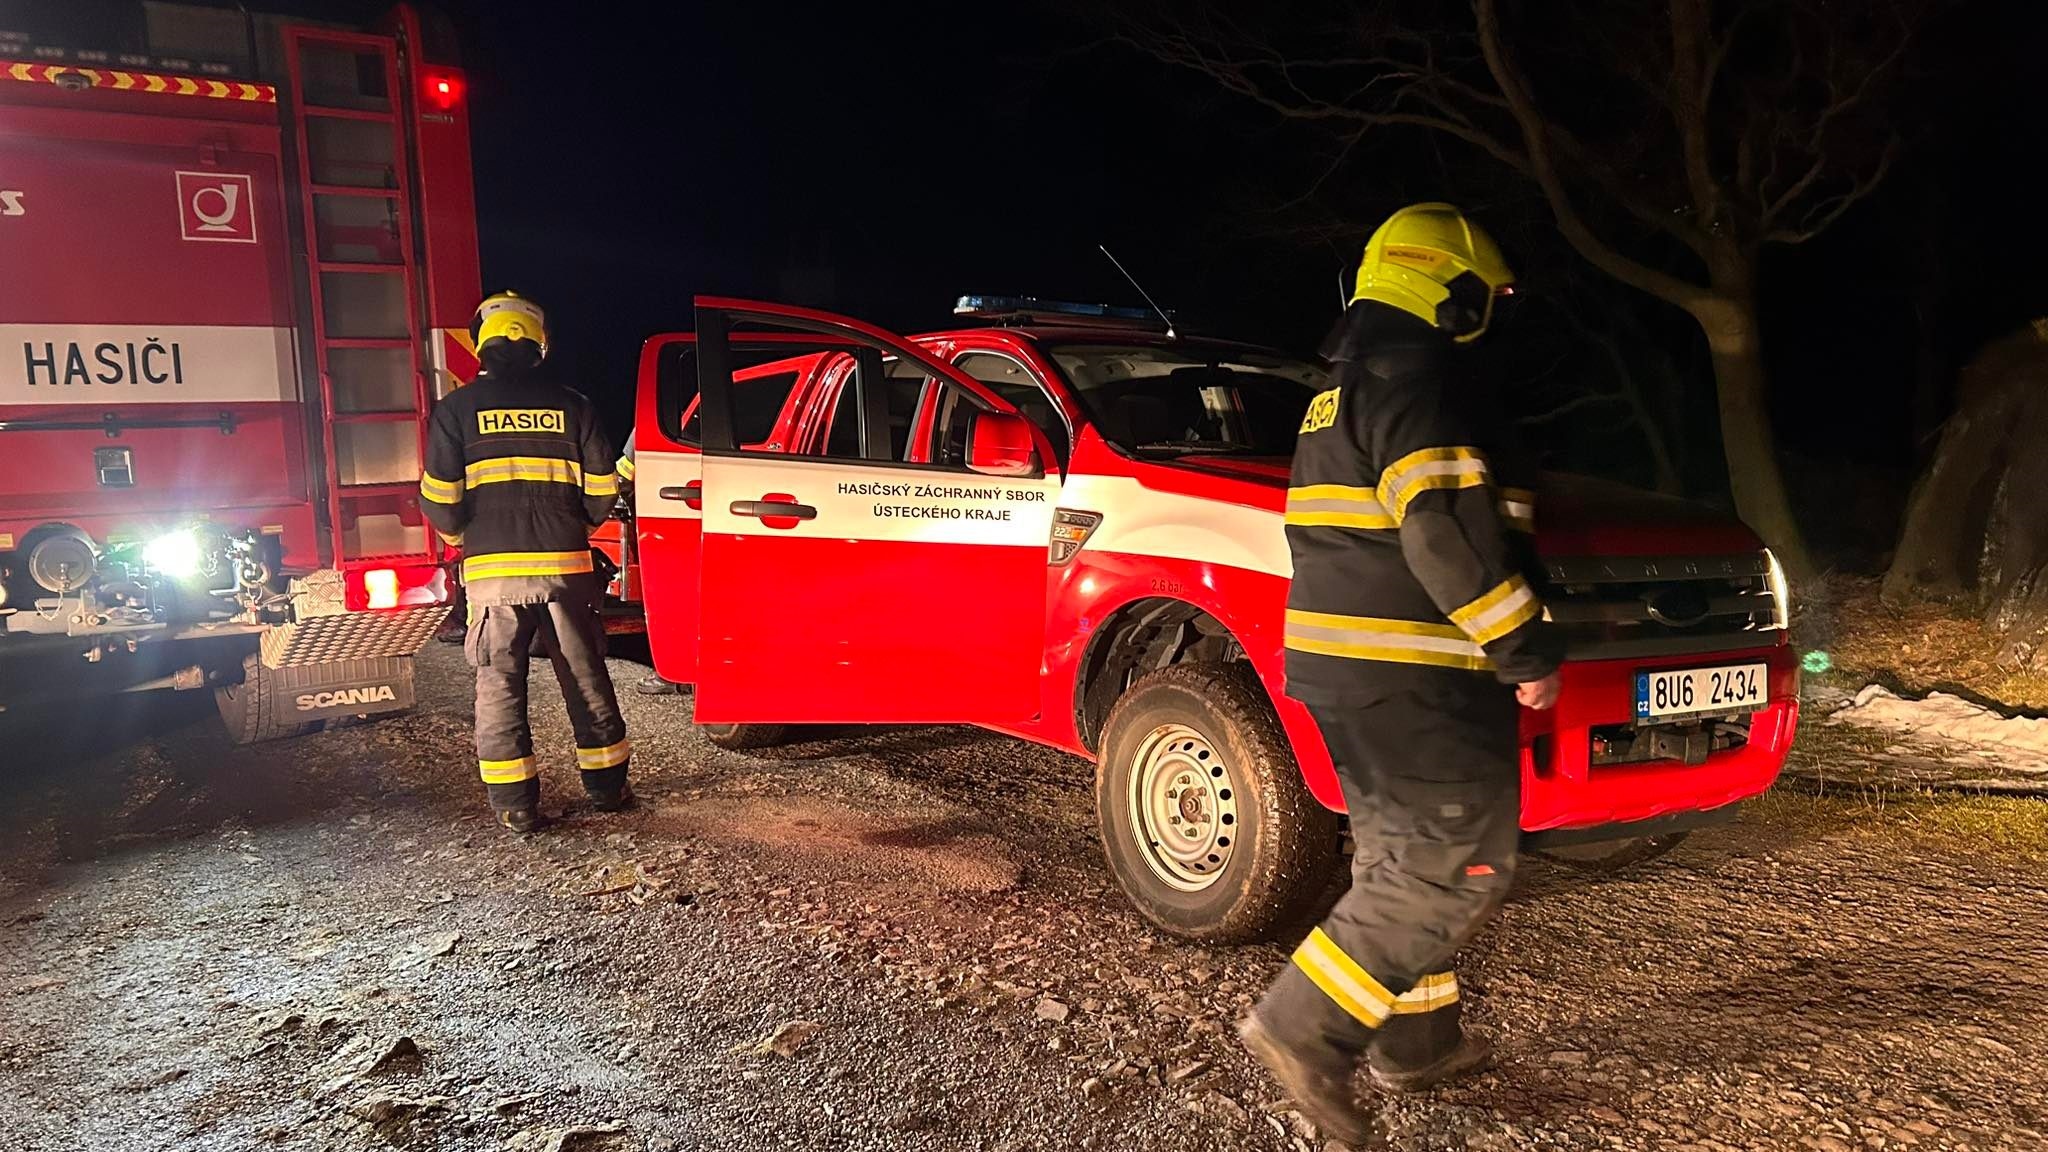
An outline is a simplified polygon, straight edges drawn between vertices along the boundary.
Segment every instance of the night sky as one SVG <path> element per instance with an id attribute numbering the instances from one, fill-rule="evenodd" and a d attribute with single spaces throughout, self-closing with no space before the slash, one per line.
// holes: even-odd
<path id="1" fill-rule="evenodd" d="M 1494 221 L 1533 293 L 1556 287 L 1563 255 L 1529 189 L 1426 136 L 1388 131 L 1358 150 L 1342 178 L 1298 204 L 1317 168 L 1310 139 L 1207 83 L 1110 42 L 1091 4 L 675 4 L 650 6 L 535 4 L 449 0 L 469 72 L 486 290 L 512 286 L 549 307 L 560 363 L 624 434 L 638 342 L 653 332 L 688 327 L 693 293 L 744 295 L 816 304 L 906 331 L 946 326 L 953 298 L 974 291 L 1136 304 L 1139 300 L 1095 249 L 1104 242 L 1190 327 L 1310 351 L 1336 315 L 1339 270 L 1355 263 L 1365 230 L 1341 244 L 1301 238 L 1295 224 L 1335 214 L 1368 223 L 1406 202 L 1451 196 Z M 2048 310 L 2047 256 L 2034 173 L 2044 101 L 2038 74 L 2048 23 L 2037 4 L 1948 3 L 1923 28 L 1897 115 L 1913 144 L 1882 189 L 1818 242 L 1773 253 L 1765 267 L 1764 324 L 1782 446 L 1810 473 L 1900 497 L 1918 459 L 1911 400 L 1917 371 L 1950 376 L 1980 343 Z M 1714 496 L 1720 467 L 1704 350 L 1685 318 L 1638 299 L 1628 302 L 1667 348 L 1689 392 L 1679 400 L 1688 489 Z M 1639 472 L 1612 421 L 1556 428 L 1567 457 Z M 1547 329 L 1542 360 L 1524 365 L 1537 391 L 1595 364 Z M 372 18 L 383 4 L 276 0 L 257 7 Z"/>

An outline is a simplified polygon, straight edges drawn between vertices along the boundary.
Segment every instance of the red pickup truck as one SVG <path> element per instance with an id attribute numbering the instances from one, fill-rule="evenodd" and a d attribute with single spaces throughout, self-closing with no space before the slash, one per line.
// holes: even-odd
<path id="1" fill-rule="evenodd" d="M 636 537 L 652 656 L 663 677 L 695 685 L 697 720 L 725 747 L 763 746 L 799 723 L 974 723 L 1095 759 L 1097 814 L 1110 868 L 1143 916 L 1172 933 L 1213 940 L 1258 938 L 1290 925 L 1322 897 L 1339 858 L 1341 797 L 1327 751 L 1306 711 L 1282 693 L 1281 628 L 1290 561 L 1281 524 L 1293 439 L 1325 368 L 1243 344 L 1181 337 L 1108 310 L 965 298 L 959 311 L 999 322 L 904 339 L 848 318 L 779 305 L 700 297 L 695 334 L 655 336 L 643 348 L 637 408 Z M 1557 475 L 1517 517 L 1534 518 L 1549 613 L 1570 638 L 1560 706 L 1523 716 L 1523 825 L 1533 846 L 1613 841 L 1667 844 L 1687 827 L 1723 817 L 1774 782 L 1796 729 L 1798 665 L 1787 643 L 1785 581 L 1759 539 L 1740 523 L 1691 503 Z"/>

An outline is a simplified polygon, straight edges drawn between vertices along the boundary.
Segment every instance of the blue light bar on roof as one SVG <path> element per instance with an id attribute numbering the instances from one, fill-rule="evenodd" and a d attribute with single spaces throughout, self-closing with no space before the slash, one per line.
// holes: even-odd
<path id="1" fill-rule="evenodd" d="M 989 318 L 1022 317 L 1051 320 L 1058 319 L 1135 322 L 1158 326 L 1165 322 L 1151 309 L 1043 300 L 1029 297 L 993 296 L 970 296 L 959 297 L 953 314 Z"/>

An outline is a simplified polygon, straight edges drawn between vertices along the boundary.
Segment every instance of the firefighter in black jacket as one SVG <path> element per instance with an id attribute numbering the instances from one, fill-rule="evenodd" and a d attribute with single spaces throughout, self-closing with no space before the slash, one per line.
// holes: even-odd
<path id="1" fill-rule="evenodd" d="M 1396 213 L 1370 238 L 1351 303 L 1331 340 L 1335 387 L 1313 398 L 1300 432 L 1285 520 L 1294 567 L 1284 629 L 1287 693 L 1307 705 L 1335 759 L 1356 843 L 1352 885 L 1240 1028 L 1245 1043 L 1334 1136 L 1358 1144 L 1368 1135 L 1349 1085 L 1361 1055 L 1383 1090 L 1419 1090 L 1485 1063 L 1484 1042 L 1462 1036 L 1453 954 L 1503 902 L 1514 868 L 1519 832 L 1518 703 L 1547 709 L 1557 696 L 1559 652 L 1528 575 L 1533 508 L 1528 465 L 1516 453 L 1495 386 L 1468 345 L 1484 332 L 1512 275 L 1494 242 L 1449 204 L 1423 204 Z"/>
<path id="2" fill-rule="evenodd" d="M 492 810 L 503 825 L 522 834 L 538 827 L 539 782 L 527 714 L 528 659 L 537 638 L 555 668 L 574 732 L 580 776 L 594 808 L 616 812 L 632 800 L 627 781 L 630 747 L 605 660 L 599 586 L 589 542 L 590 531 L 605 522 L 619 491 L 614 457 L 586 398 L 546 379 L 541 369 L 546 346 L 544 315 L 534 304 L 510 292 L 485 299 L 471 325 L 482 371 L 472 383 L 441 399 L 433 414 L 421 491 L 425 513 L 440 534 L 462 545 L 462 576 L 468 602 L 467 656 L 476 669 L 475 724 L 479 766 Z"/>

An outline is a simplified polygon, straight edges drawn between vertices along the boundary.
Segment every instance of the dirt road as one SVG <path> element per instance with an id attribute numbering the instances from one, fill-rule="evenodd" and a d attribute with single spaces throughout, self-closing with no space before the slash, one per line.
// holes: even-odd
<path id="1" fill-rule="evenodd" d="M 1099 870 L 1085 763 L 973 730 L 827 733 L 762 760 L 718 752 L 694 737 L 686 699 L 628 699 L 643 807 L 614 818 L 577 809 L 567 731 L 553 708 L 536 708 L 557 828 L 523 842 L 488 823 L 472 778 L 459 654 L 430 651 L 420 714 L 242 750 L 215 736 L 200 700 L 137 701 L 0 728 L 0 1126 L 9 1148 L 42 1149 L 786 1149 L 1323 1149 L 1324 1143 L 1237 1051 L 1227 1031 L 1285 952 L 1187 947 L 1141 928 Z M 1535 861 L 1509 909 L 1461 967 L 1475 1021 L 1501 1048 L 1497 1068 L 1466 1086 L 1383 1107 L 1384 1146 L 1401 1149 L 2048 1148 L 2048 903 L 2040 801 L 1973 801 L 1964 820 L 1928 806 L 1781 794 L 1639 875 L 1596 881 Z"/>

